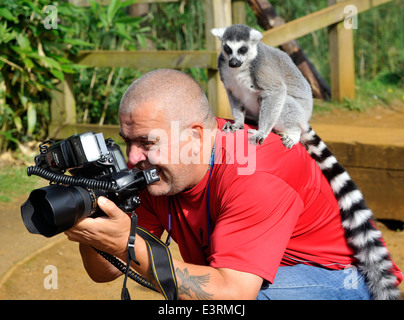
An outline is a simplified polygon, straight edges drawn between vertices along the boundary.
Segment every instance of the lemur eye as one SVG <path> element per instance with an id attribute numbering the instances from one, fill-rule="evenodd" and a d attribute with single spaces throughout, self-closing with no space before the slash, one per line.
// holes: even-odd
<path id="1" fill-rule="evenodd" d="M 226 44 L 224 46 L 224 50 L 227 54 L 231 54 L 232 53 L 232 49 Z"/>
<path id="2" fill-rule="evenodd" d="M 245 46 L 241 46 L 243 47 L 239 48 L 238 53 L 241 54 L 245 54 L 248 50 L 249 49 Z"/>

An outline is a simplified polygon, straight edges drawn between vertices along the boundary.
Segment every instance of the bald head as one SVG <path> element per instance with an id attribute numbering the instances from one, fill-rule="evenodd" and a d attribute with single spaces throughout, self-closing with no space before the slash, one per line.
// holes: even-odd
<path id="1" fill-rule="evenodd" d="M 131 84 L 123 96 L 120 105 L 119 113 L 130 114 L 134 108 L 140 108 L 150 104 L 151 101 L 157 110 L 153 110 L 153 112 L 158 111 L 163 113 L 168 121 L 178 120 L 184 127 L 194 122 L 199 121 L 208 127 L 213 126 L 215 122 L 214 116 L 207 99 L 202 89 L 194 79 L 182 72 L 169 69 L 159 69 L 148 73 L 139 78 Z"/>

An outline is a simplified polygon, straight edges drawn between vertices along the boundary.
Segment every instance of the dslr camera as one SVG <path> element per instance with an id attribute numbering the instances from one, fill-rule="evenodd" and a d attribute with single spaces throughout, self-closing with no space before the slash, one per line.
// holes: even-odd
<path id="1" fill-rule="evenodd" d="M 35 157 L 35 166 L 28 167 L 27 172 L 28 176 L 36 175 L 50 181 L 50 185 L 40 189 L 33 190 L 26 201 L 21 205 L 21 215 L 25 226 L 30 233 L 51 237 L 71 228 L 80 220 L 89 216 L 95 217 L 104 214 L 97 206 L 97 200 L 99 196 L 104 196 L 110 199 L 122 210 L 127 213 L 133 213 L 140 203 L 139 191 L 148 185 L 159 180 L 157 170 L 153 167 L 146 170 L 132 169 L 128 168 L 123 154 L 119 146 L 111 138 L 104 140 L 102 133 L 87 132 L 75 135 L 56 143 L 50 140 L 45 141 L 39 145 L 40 154 Z"/>

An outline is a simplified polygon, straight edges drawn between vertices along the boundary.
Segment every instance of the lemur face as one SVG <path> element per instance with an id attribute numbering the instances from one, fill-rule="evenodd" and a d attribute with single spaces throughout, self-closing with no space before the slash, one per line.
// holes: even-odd
<path id="1" fill-rule="evenodd" d="M 257 51 L 256 47 L 258 42 L 262 38 L 262 34 L 258 31 L 247 26 L 237 24 L 226 28 L 217 28 L 211 30 L 212 34 L 220 39 L 222 43 L 222 52 L 229 64 L 229 67 L 234 68 L 240 67 L 247 62 L 252 60 L 256 57 Z"/>
<path id="2" fill-rule="evenodd" d="M 230 68 L 237 68 L 241 66 L 247 59 L 248 61 L 248 53 L 250 45 L 250 44 L 246 43 L 243 41 L 237 42 L 239 41 L 228 41 L 223 43 L 222 47 L 222 51 L 223 53 L 227 59 Z"/>

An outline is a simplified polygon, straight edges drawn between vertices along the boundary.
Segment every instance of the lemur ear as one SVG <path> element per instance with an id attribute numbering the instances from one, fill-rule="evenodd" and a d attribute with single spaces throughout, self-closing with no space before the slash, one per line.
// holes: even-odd
<path id="1" fill-rule="evenodd" d="M 257 30 L 253 29 L 252 29 L 250 33 L 250 38 L 252 41 L 256 41 L 256 42 L 260 41 L 263 37 L 262 33 Z"/>
<path id="2" fill-rule="evenodd" d="M 215 36 L 219 38 L 221 40 L 222 40 L 224 32 L 226 31 L 226 28 L 213 28 L 215 29 L 211 29 L 211 33 Z"/>

